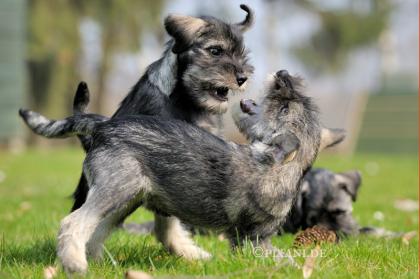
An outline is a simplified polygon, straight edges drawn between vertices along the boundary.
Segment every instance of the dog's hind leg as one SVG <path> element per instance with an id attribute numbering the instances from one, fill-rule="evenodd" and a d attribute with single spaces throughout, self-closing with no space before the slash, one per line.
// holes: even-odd
<path id="1" fill-rule="evenodd" d="M 79 182 L 75 191 L 72 195 L 74 200 L 74 203 L 72 207 L 71 212 L 75 211 L 76 210 L 81 207 L 86 200 L 89 189 L 87 180 L 84 173 L 82 173 Z"/>
<path id="2" fill-rule="evenodd" d="M 103 220 L 102 221 L 96 228 L 89 240 L 86 244 L 86 250 L 87 255 L 91 257 L 92 259 L 97 260 L 102 259 L 103 249 L 103 244 L 105 240 L 115 227 L 116 223 L 115 221 L 109 218 Z"/>
<path id="3" fill-rule="evenodd" d="M 155 233 L 158 240 L 171 252 L 179 256 L 181 256 L 189 260 L 200 259 L 207 259 L 211 258 L 211 254 L 205 251 L 196 245 L 191 237 L 190 232 L 184 228 L 179 219 L 175 217 L 165 217 L 155 213 Z"/>
<path id="4" fill-rule="evenodd" d="M 58 239 L 57 254 L 64 268 L 67 273 L 85 273 L 88 265 L 86 260 L 85 245 L 93 233 L 100 222 L 100 215 L 96 212 L 87 208 L 86 203 L 85 205 L 70 214 L 61 221 Z"/>
<path id="5" fill-rule="evenodd" d="M 130 202 L 125 203 L 121 201 L 121 208 L 117 210 L 112 214 L 102 221 L 97 227 L 89 240 L 86 245 L 87 253 L 88 256 L 95 260 L 98 260 L 102 258 L 103 249 L 104 247 L 103 243 L 110 233 L 115 229 L 120 226 L 121 222 L 141 205 L 141 197 L 144 195 L 138 195 L 139 197 Z"/>
<path id="6" fill-rule="evenodd" d="M 118 159 L 113 165 L 112 162 L 104 168 L 103 164 L 98 165 L 92 160 L 87 165 L 89 166 L 90 188 L 86 202 L 79 208 L 63 219 L 58 236 L 58 243 L 57 254 L 66 272 L 71 273 L 82 273 L 86 272 L 88 264 L 86 258 L 86 253 L 96 257 L 100 257 L 102 250 L 102 246 L 103 242 L 112 230 L 126 215 L 130 213 L 141 204 L 143 196 L 149 186 L 147 177 L 142 176 L 136 161 L 125 158 L 123 165 Z M 105 157 L 97 155 L 101 162 Z M 126 172 L 128 168 L 131 172 Z"/>
<path id="7" fill-rule="evenodd" d="M 63 219 L 58 236 L 58 244 L 57 253 L 66 272 L 71 273 L 84 273 L 87 269 L 86 253 L 95 258 L 100 258 L 102 253 L 103 243 L 106 238 L 119 222 L 121 218 L 126 216 L 132 210 L 128 208 L 137 207 L 139 203 L 138 193 L 132 193 L 137 195 L 134 202 L 121 200 L 117 198 L 112 203 L 111 199 L 105 199 L 100 195 L 91 194 L 92 189 L 84 205 Z"/>

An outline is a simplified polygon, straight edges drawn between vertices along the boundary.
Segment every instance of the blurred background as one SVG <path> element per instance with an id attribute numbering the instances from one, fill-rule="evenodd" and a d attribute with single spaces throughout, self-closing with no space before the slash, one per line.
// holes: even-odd
<path id="1" fill-rule="evenodd" d="M 267 74 L 280 69 L 286 69 L 305 78 L 308 94 L 314 97 L 321 108 L 323 122 L 326 126 L 347 128 L 348 138 L 336 151 L 351 154 L 355 152 L 371 152 L 417 154 L 418 130 L 418 0 L 316 0 L 278 1 L 270 0 L 248 1 L 138 0 L 134 1 L 112 0 L 0 0 L 0 145 L 3 150 L 22 151 L 27 145 L 46 146 L 77 144 L 76 140 L 45 140 L 30 134 L 18 117 L 17 111 L 21 107 L 28 107 L 53 118 L 59 118 L 70 114 L 73 95 L 80 79 L 88 82 L 92 95 L 90 111 L 110 115 L 115 111 L 119 103 L 139 78 L 149 64 L 160 57 L 168 37 L 163 27 L 163 18 L 170 12 L 194 15 L 212 15 L 230 22 L 242 20 L 245 15 L 238 5 L 245 1 L 256 13 L 256 24 L 245 36 L 255 73 L 244 97 L 257 98 L 263 87 Z M 227 138 L 236 138 L 236 130 L 232 127 L 229 112 L 225 117 Z M 243 95 L 235 97 L 238 101 Z"/>
<path id="2" fill-rule="evenodd" d="M 237 106 L 240 98 L 259 98 L 268 74 L 284 68 L 305 78 L 307 93 L 320 105 L 323 125 L 330 127 L 345 128 L 348 132 L 347 139 L 335 149 L 318 157 L 314 165 L 339 172 L 358 168 L 362 174 L 362 187 L 354 206 L 353 216 L 361 226 L 371 226 L 398 232 L 418 231 L 419 220 L 418 209 L 418 85 L 419 0 L 141 0 L 0 0 L 0 278 L 45 278 L 45 271 L 56 266 L 56 236 L 60 221 L 69 211 L 72 202 L 70 196 L 79 180 L 84 153 L 76 139 L 45 139 L 31 133 L 18 116 L 19 107 L 27 107 L 57 119 L 71 114 L 72 100 L 78 83 L 83 79 L 90 86 L 91 104 L 87 110 L 111 116 L 150 63 L 160 58 L 168 38 L 162 21 L 169 12 L 191 15 L 212 15 L 230 22 L 244 20 L 245 12 L 238 7 L 243 1 L 256 11 L 256 23 L 244 36 L 255 72 L 246 91 L 231 98 L 231 104 Z M 294 273 L 279 267 L 278 262 L 264 259 L 234 260 L 227 253 L 229 243 L 217 241 L 216 237 L 198 237 L 199 243 L 211 251 L 222 249 L 210 263 L 186 263 L 177 257 L 168 258 L 166 252 L 147 236 L 134 237 L 120 230 L 107 243 L 105 262 L 94 265 L 90 278 L 122 278 L 127 268 L 145 271 L 157 276 L 185 278 L 195 276 L 254 277 L 275 277 L 302 278 L 300 269 Z M 418 235 L 411 240 L 404 235 L 401 239 L 354 238 L 328 249 L 326 261 L 318 259 L 314 270 L 324 278 L 342 277 L 363 278 L 416 278 L 418 269 Z M 224 116 L 226 138 L 241 140 L 228 113 Z M 126 221 L 139 223 L 152 220 L 153 214 L 141 208 Z M 285 248 L 292 245 L 293 235 L 274 239 L 274 245 Z"/>

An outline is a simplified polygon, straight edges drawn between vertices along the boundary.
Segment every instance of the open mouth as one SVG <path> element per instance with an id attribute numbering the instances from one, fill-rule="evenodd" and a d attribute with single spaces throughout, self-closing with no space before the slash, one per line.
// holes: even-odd
<path id="1" fill-rule="evenodd" d="M 220 87 L 210 91 L 210 95 L 217 100 L 221 101 L 222 102 L 228 101 L 228 97 L 227 97 L 229 90 L 229 88 L 225 87 Z"/>

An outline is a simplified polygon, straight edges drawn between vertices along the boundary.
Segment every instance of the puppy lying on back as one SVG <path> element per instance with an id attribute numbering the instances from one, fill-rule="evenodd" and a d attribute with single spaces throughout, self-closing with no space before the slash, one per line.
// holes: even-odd
<path id="1" fill-rule="evenodd" d="M 87 175 L 89 186 L 88 198 L 81 208 L 73 212 L 62 220 L 58 240 L 58 256 L 66 271 L 84 273 L 87 269 L 86 253 L 96 256 L 101 254 L 103 242 L 111 231 L 123 218 L 141 205 L 162 216 L 175 216 L 187 224 L 222 231 L 227 235 L 233 247 L 240 246 L 247 240 L 268 250 L 275 250 L 270 241 L 271 237 L 284 222 L 299 191 L 300 180 L 312 165 L 320 148 L 337 142 L 334 131 L 322 129 L 319 122 L 319 112 L 311 99 L 301 93 L 299 80 L 284 70 L 276 73 L 270 82 L 257 119 L 249 121 L 247 113 L 240 117 L 241 129 L 252 142 L 247 146 L 225 141 L 200 128 L 182 121 L 138 116 L 115 118 L 107 120 L 96 115 L 80 114 L 57 121 L 49 120 L 31 111 L 21 110 L 20 114 L 31 129 L 41 134 L 45 127 L 54 126 L 57 136 L 92 135 L 92 146 L 89 150 L 84 165 L 84 170 Z M 189 259 L 207 258 L 211 255 L 198 247 L 190 240 L 189 249 L 183 256 Z M 174 237 L 158 233 L 162 228 L 156 223 L 157 238 Z M 166 247 L 171 250 L 177 247 Z"/>

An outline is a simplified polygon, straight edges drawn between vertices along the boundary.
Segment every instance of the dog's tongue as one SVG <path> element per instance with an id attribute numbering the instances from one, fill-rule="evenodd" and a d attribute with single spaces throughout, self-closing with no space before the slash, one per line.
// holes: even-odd
<path id="1" fill-rule="evenodd" d="M 251 99 L 243 99 L 240 101 L 240 105 L 242 112 L 246 113 L 251 115 L 256 114 L 256 103 Z"/>

